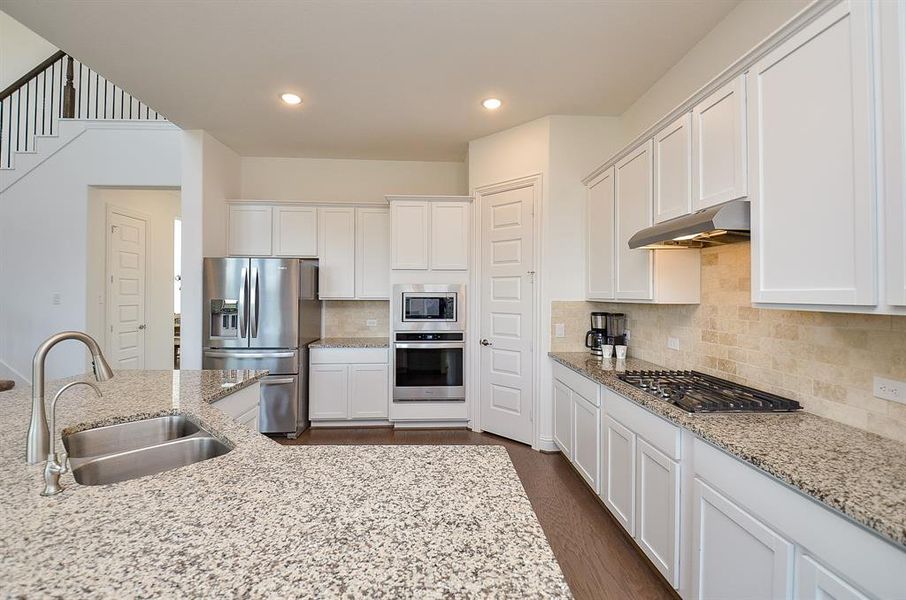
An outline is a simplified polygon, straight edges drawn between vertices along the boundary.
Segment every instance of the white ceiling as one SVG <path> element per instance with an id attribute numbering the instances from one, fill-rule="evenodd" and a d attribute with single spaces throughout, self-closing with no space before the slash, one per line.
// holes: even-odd
<path id="1" fill-rule="evenodd" d="M 112 2 L 108 0 L 3 0 L 3 10 L 148 103 L 184 129 L 204 129 L 243 155 L 424 160 L 462 160 L 470 140 L 549 114 L 619 115 L 735 6 L 738 0 L 459 0 L 332 0 L 286 1 L 142 0 Z M 304 98 L 302 107 L 288 108 L 277 98 L 282 91 L 294 91 Z M 504 108 L 492 113 L 480 108 L 480 100 L 491 95 L 504 99 Z"/>

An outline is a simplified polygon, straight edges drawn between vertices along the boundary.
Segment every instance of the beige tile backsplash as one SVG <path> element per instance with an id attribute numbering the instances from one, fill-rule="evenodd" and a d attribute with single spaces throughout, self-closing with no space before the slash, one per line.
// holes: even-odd
<path id="1" fill-rule="evenodd" d="M 552 351 L 584 351 L 584 335 L 588 327 L 588 313 L 594 310 L 627 313 L 630 332 L 629 355 L 671 368 L 695 369 L 799 400 L 808 411 L 906 443 L 906 405 L 873 397 L 873 375 L 906 381 L 906 316 L 893 316 L 826 313 L 752 308 L 750 301 L 750 245 L 745 243 L 702 251 L 702 303 L 694 306 L 650 305 L 557 301 L 552 303 Z M 554 338 L 556 323 L 566 324 L 566 338 Z M 680 351 L 666 348 L 668 336 L 680 339 Z"/>
<path id="2" fill-rule="evenodd" d="M 357 300 L 355 301 L 324 301 L 323 323 L 324 337 L 385 337 L 389 335 L 389 301 L 373 301 Z M 373 327 L 367 327 L 367 321 L 371 319 L 376 320 L 377 325 Z"/>

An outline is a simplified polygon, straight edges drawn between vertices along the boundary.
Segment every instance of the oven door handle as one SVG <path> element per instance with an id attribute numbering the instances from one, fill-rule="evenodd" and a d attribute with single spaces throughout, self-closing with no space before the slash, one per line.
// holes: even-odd
<path id="1" fill-rule="evenodd" d="M 464 349 L 465 344 L 463 342 L 447 343 L 432 343 L 394 343 L 394 348 L 405 349 Z"/>

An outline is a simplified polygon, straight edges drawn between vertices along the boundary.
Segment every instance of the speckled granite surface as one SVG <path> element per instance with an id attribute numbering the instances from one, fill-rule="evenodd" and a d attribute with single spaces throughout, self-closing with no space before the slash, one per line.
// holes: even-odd
<path id="1" fill-rule="evenodd" d="M 333 337 L 331 338 L 324 338 L 309 344 L 309 348 L 389 348 L 389 337 Z"/>
<path id="2" fill-rule="evenodd" d="M 61 478 L 66 491 L 52 498 L 41 497 L 41 465 L 27 466 L 24 461 L 24 440 L 31 408 L 28 388 L 0 393 L 0 516 L 0 597 L 314 597 L 325 598 L 570 597 L 568 587 L 504 448 L 491 446 L 284 446 L 234 423 L 209 402 L 216 397 L 250 383 L 261 374 L 245 372 L 118 372 L 115 378 L 100 385 L 106 396 L 96 400 L 87 388 L 75 388 L 59 404 L 58 422 L 64 427 L 108 423 L 177 412 L 187 414 L 234 447 L 226 455 L 172 471 L 107 486 L 78 486 L 68 473 Z M 47 384 L 51 395 L 63 381 Z"/>
<path id="3" fill-rule="evenodd" d="M 608 387 L 652 412 L 689 430 L 707 441 L 752 464 L 898 544 L 906 545 L 906 445 L 806 412 L 787 414 L 690 414 L 618 379 L 619 371 L 662 369 L 657 365 L 635 359 L 604 362 L 585 353 L 548 353 L 552 359 Z"/>

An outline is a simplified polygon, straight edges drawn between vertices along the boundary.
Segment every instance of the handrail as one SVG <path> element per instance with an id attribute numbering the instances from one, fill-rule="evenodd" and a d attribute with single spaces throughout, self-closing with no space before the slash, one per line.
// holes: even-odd
<path id="1" fill-rule="evenodd" d="M 66 55 L 65 51 L 59 50 L 40 63 L 21 77 L 11 84 L 0 93 L 0 102 L 10 96 L 16 91 L 28 83 L 33 78 L 42 72 L 58 60 Z"/>

